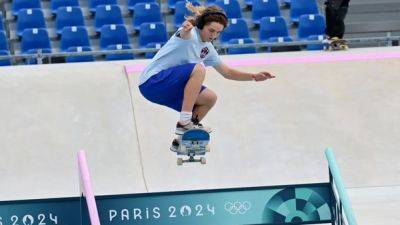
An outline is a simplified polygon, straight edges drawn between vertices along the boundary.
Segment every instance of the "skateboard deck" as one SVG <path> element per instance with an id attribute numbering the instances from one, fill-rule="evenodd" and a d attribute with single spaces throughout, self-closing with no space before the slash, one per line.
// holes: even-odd
<path id="1" fill-rule="evenodd" d="M 348 50 L 348 46 L 347 41 L 343 39 L 333 38 L 330 40 L 328 40 L 328 45 L 327 50 L 329 51 L 344 50 Z"/>
<path id="2" fill-rule="evenodd" d="M 209 133 L 201 129 L 194 129 L 186 131 L 182 136 L 178 138 L 179 145 L 176 149 L 177 156 L 189 157 L 186 159 L 179 157 L 176 164 L 181 165 L 188 162 L 199 162 L 202 164 L 206 164 L 205 154 L 210 151 L 209 145 L 210 137 Z M 195 156 L 203 156 L 199 158 Z M 171 146 L 171 151 L 173 148 Z"/>

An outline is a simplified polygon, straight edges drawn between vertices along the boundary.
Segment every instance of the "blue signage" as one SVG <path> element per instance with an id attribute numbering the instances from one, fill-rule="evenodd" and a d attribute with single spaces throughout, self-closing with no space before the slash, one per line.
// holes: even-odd
<path id="1" fill-rule="evenodd" d="M 267 224 L 288 223 L 296 224 L 327 223 L 333 222 L 333 211 L 335 202 L 329 182 L 328 183 L 311 184 L 284 186 L 244 188 L 195 191 L 154 193 L 121 195 L 97 196 L 96 199 L 101 225 L 145 225 L 149 224 L 156 225 L 204 225 L 208 224 L 219 225 Z M 4 202 L 0 202 L 0 225 L 85 225 L 89 225 L 88 214 L 85 201 L 80 198 L 71 198 L 67 199 L 56 199 Z"/>

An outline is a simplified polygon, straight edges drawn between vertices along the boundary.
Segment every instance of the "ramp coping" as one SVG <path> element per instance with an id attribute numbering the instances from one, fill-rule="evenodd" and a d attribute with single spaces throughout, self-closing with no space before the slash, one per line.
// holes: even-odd
<path id="1" fill-rule="evenodd" d="M 90 175 L 86 158 L 85 151 L 81 149 L 78 153 L 78 161 L 80 178 L 82 190 L 84 195 L 86 199 L 91 225 L 100 225 L 100 222 L 97 208 L 95 199 L 92 188 Z"/>

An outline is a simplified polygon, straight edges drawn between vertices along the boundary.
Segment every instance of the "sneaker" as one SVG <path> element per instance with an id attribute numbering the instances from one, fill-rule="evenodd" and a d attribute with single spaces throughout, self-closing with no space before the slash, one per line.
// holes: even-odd
<path id="1" fill-rule="evenodd" d="M 209 133 L 213 132 L 212 131 L 212 128 L 211 127 L 203 126 L 203 124 L 201 124 L 197 118 L 192 118 L 191 120 L 196 127 L 197 125 L 197 128 L 202 129 Z"/>
<path id="2" fill-rule="evenodd" d="M 184 125 L 183 125 L 178 122 L 176 125 L 176 127 L 175 134 L 180 135 L 184 135 L 182 134 L 188 130 L 194 129 L 197 127 L 192 123 L 194 122 L 189 122 L 188 124 Z"/>
<path id="3" fill-rule="evenodd" d="M 170 149 L 171 151 L 176 152 L 178 151 L 179 147 L 179 143 L 178 139 L 175 138 L 172 143 Z"/>
<path id="4" fill-rule="evenodd" d="M 178 122 L 176 126 L 175 134 L 179 135 L 183 135 L 186 131 L 193 129 L 200 129 L 204 130 L 209 133 L 213 130 L 210 129 L 212 128 L 206 127 L 200 124 L 196 125 L 192 122 L 187 123 L 189 124 L 183 125 L 182 125 Z"/>

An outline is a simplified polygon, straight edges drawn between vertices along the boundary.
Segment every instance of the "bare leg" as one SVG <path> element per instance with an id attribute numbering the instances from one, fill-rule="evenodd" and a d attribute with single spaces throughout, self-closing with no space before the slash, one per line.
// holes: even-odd
<path id="1" fill-rule="evenodd" d="M 208 89 L 203 90 L 198 97 L 194 107 L 193 114 L 193 118 L 197 118 L 199 122 L 200 121 L 204 118 L 209 111 L 215 104 L 217 100 L 217 95 L 211 90 L 207 88 Z"/>
<path id="2" fill-rule="evenodd" d="M 194 68 L 191 74 L 191 76 L 186 85 L 184 91 L 184 97 L 181 111 L 188 112 L 192 112 L 194 107 L 194 105 L 199 95 L 200 89 L 205 77 L 205 68 L 201 64 L 197 64 Z"/>

